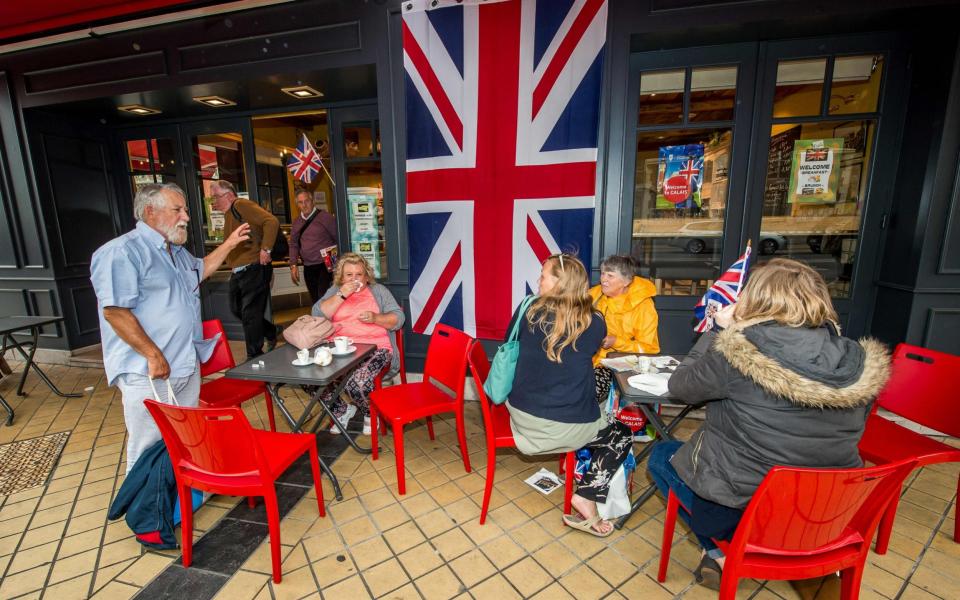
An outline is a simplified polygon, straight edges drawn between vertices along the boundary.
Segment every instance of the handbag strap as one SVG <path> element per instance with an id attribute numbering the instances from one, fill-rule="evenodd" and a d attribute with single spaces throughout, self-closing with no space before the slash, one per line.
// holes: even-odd
<path id="1" fill-rule="evenodd" d="M 536 295 L 528 295 L 521 303 L 517 319 L 514 324 L 509 336 L 506 341 L 515 341 L 518 336 L 520 322 L 525 314 L 531 303 L 536 299 Z"/>

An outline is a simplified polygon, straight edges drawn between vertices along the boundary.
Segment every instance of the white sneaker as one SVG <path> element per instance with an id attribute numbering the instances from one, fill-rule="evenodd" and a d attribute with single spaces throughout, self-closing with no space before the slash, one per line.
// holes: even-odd
<path id="1" fill-rule="evenodd" d="M 342 430 L 345 431 L 351 419 L 357 413 L 357 407 L 351 404 L 348 404 L 344 413 L 340 417 L 336 419 L 342 426 Z M 341 433 L 341 429 L 337 427 L 337 423 L 332 423 L 329 432 L 336 434 Z"/>
<path id="2" fill-rule="evenodd" d="M 365 435 L 371 435 L 372 430 L 371 429 L 371 419 L 369 415 L 364 417 L 363 427 L 362 434 Z"/>

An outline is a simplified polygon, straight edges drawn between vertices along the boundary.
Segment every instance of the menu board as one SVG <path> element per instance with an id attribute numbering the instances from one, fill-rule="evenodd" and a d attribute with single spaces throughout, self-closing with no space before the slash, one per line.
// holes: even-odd
<path id="1" fill-rule="evenodd" d="M 801 136 L 801 126 L 795 126 L 781 133 L 771 137 L 769 145 L 767 169 L 764 192 L 764 214 L 770 215 L 782 213 L 786 205 L 792 162 L 794 144 Z"/>

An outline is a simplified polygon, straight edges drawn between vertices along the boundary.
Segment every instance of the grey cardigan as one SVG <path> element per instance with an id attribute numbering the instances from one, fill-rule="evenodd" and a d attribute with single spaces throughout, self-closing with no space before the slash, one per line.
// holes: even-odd
<path id="1" fill-rule="evenodd" d="M 388 289 L 379 283 L 372 283 L 369 287 L 381 313 L 392 313 L 398 317 L 398 322 L 394 329 L 387 331 L 392 347 L 392 354 L 391 367 L 388 376 L 392 376 L 399 371 L 400 359 L 396 343 L 396 331 L 403 327 L 405 320 L 404 312 Z M 323 316 L 332 321 L 334 316 L 322 313 L 320 306 L 322 302 L 339 293 L 340 287 L 336 285 L 332 285 L 318 302 L 312 307 L 312 316 Z"/>

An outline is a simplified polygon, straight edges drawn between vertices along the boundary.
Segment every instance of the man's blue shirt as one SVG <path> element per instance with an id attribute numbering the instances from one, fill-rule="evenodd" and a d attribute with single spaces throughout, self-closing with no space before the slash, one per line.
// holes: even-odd
<path id="1" fill-rule="evenodd" d="M 94 253 L 91 265 L 91 279 L 97 296 L 104 364 L 109 385 L 113 385 L 119 375 L 126 373 L 148 375 L 147 360 L 119 337 L 104 317 L 103 309 L 110 306 L 130 309 L 146 333 L 161 350 L 171 369 L 170 377 L 187 377 L 194 373 L 198 361 L 203 362 L 211 355 L 217 339 L 203 340 L 199 284 L 203 276 L 203 261 L 180 246 L 172 245 L 172 253 L 168 252 L 165 237 L 141 221 L 135 229 L 106 243 Z"/>

